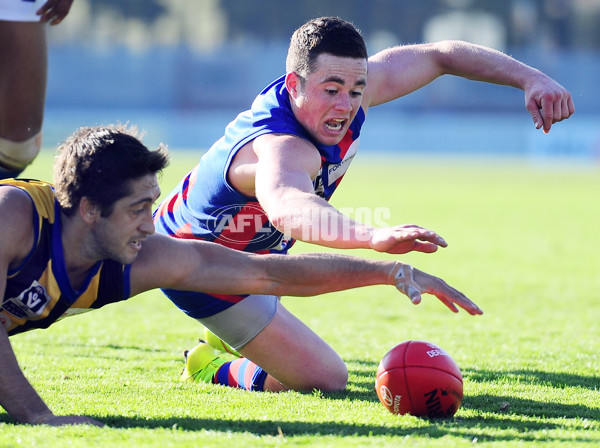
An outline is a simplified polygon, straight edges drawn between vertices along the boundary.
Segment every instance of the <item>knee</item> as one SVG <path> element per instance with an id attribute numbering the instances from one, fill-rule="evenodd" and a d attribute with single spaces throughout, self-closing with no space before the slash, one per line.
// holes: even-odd
<path id="1" fill-rule="evenodd" d="M 348 370 L 346 364 L 342 362 L 334 365 L 320 366 L 314 368 L 311 375 L 304 378 L 305 380 L 291 389 L 306 391 L 318 390 L 324 392 L 340 392 L 345 390 L 348 382 Z"/>
<path id="2" fill-rule="evenodd" d="M 19 174 L 33 161 L 40 151 L 41 147 L 41 133 L 39 133 L 25 141 L 17 142 L 0 137 L 0 178 L 9 177 L 15 177 Z"/>
<path id="3" fill-rule="evenodd" d="M 347 367 L 344 363 L 343 365 L 330 372 L 323 376 L 322 380 L 322 384 L 313 387 L 313 389 L 317 389 L 326 392 L 340 392 L 345 390 L 347 386 L 348 378 L 348 371 Z"/>

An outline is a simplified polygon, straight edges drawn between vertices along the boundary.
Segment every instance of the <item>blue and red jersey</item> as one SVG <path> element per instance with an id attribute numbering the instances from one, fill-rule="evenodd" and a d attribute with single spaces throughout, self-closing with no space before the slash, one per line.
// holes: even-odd
<path id="1" fill-rule="evenodd" d="M 227 172 L 236 153 L 247 143 L 259 136 L 270 133 L 280 133 L 296 135 L 311 142 L 319 151 L 321 158 L 321 169 L 314 181 L 314 192 L 328 201 L 342 179 L 357 150 L 360 131 L 365 119 L 364 110 L 360 109 L 341 142 L 336 145 L 323 145 L 311 137 L 294 117 L 285 83 L 284 75 L 269 85 L 257 96 L 250 109 L 240 114 L 226 127 L 225 134 L 202 157 L 198 165 L 191 170 L 161 204 L 155 212 L 154 219 L 157 231 L 177 238 L 209 240 L 239 250 L 257 253 L 286 253 L 293 243 L 272 226 L 257 199 L 239 193 L 227 182 Z"/>

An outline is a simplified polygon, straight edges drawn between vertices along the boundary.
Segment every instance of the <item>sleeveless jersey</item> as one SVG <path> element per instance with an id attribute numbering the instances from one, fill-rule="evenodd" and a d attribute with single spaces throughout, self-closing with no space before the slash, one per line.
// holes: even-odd
<path id="1" fill-rule="evenodd" d="M 5 188 L 11 185 L 20 188 L 28 194 L 33 204 L 34 243 L 32 249 L 20 265 L 8 272 L 6 288 L 0 307 L 0 324 L 6 326 L 9 336 L 36 328 L 46 328 L 63 317 L 99 308 L 107 304 L 127 299 L 130 293 L 130 265 L 124 265 L 112 260 L 104 260 L 99 262 L 92 268 L 83 285 L 78 291 L 73 288 L 67 275 L 61 237 L 60 210 L 51 185 L 41 181 L 8 179 L 0 182 L 0 188 Z"/>
<path id="2" fill-rule="evenodd" d="M 240 194 L 227 182 L 227 172 L 235 155 L 247 143 L 259 136 L 271 133 L 281 133 L 295 135 L 311 142 L 319 151 L 321 158 L 321 168 L 313 183 L 315 193 L 328 201 L 339 184 L 357 150 L 361 127 L 365 119 L 364 110 L 360 109 L 344 137 L 338 145 L 328 146 L 319 143 L 311 137 L 294 117 L 285 84 L 285 75 L 269 85 L 257 96 L 250 109 L 237 116 L 226 128 L 224 135 L 201 158 L 199 163 L 162 202 L 153 215 L 157 231 L 178 238 L 209 240 L 237 250 L 257 253 L 287 253 L 293 242 L 272 226 L 257 199 Z M 248 295 L 234 295 L 212 294 L 163 289 L 168 298 L 185 313 L 194 318 L 199 319 L 216 314 L 242 301 Z"/>
<path id="3" fill-rule="evenodd" d="M 240 114 L 226 127 L 225 134 L 201 158 L 199 163 L 164 200 L 155 212 L 154 218 L 157 231 L 178 238 L 194 238 L 212 241 L 239 250 L 257 253 L 286 253 L 293 243 L 272 226 L 257 199 L 240 194 L 227 182 L 227 172 L 235 155 L 240 148 L 260 135 L 271 133 L 281 133 L 295 135 L 311 142 L 317 149 L 321 157 L 321 169 L 313 183 L 315 193 L 326 200 L 330 198 L 342 179 L 357 150 L 361 127 L 365 119 L 364 110 L 360 109 L 340 144 L 329 146 L 321 144 L 312 138 L 296 119 L 293 113 L 283 75 L 265 88 L 253 102 L 251 109 Z"/>

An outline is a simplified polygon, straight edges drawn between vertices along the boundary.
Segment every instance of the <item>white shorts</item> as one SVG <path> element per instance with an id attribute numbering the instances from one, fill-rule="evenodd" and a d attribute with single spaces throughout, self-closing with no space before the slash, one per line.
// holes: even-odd
<path id="1" fill-rule="evenodd" d="M 36 22 L 40 22 L 40 17 L 35 12 L 43 5 L 46 0 L 37 0 L 33 1 L 23 0 L 0 0 L 0 20 L 9 21 Z"/>
<path id="2" fill-rule="evenodd" d="M 219 337 L 230 345 L 236 350 L 240 349 L 249 342 L 263 330 L 273 319 L 277 311 L 277 307 L 279 302 L 278 297 L 270 295 L 249 295 L 245 299 L 221 312 L 205 318 L 198 318 L 197 320 Z"/>

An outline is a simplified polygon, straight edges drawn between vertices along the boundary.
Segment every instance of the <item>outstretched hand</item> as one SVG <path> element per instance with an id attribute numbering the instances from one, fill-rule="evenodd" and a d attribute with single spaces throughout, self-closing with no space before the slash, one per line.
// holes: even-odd
<path id="1" fill-rule="evenodd" d="M 546 76 L 542 75 L 534 80 L 525 90 L 525 100 L 526 108 L 531 115 L 537 130 L 543 128 L 544 133 L 548 133 L 553 124 L 569 118 L 575 111 L 574 104 L 570 93 L 558 83 Z"/>
<path id="2" fill-rule="evenodd" d="M 473 302 L 462 293 L 449 285 L 443 280 L 406 264 L 398 263 L 392 272 L 392 276 L 394 283 L 398 290 L 408 296 L 413 304 L 419 304 L 422 299 L 421 294 L 426 293 L 434 295 L 452 311 L 456 313 L 459 311 L 457 305 L 464 309 L 471 315 L 480 315 L 484 312 Z"/>
<path id="3" fill-rule="evenodd" d="M 379 252 L 383 252 L 393 254 L 402 254 L 414 251 L 428 253 L 432 253 L 437 251 L 438 247 L 446 247 L 447 243 L 444 239 L 433 231 L 414 225 L 399 225 L 399 226 L 384 228 L 376 228 L 373 232 L 370 241 L 371 248 Z"/>

